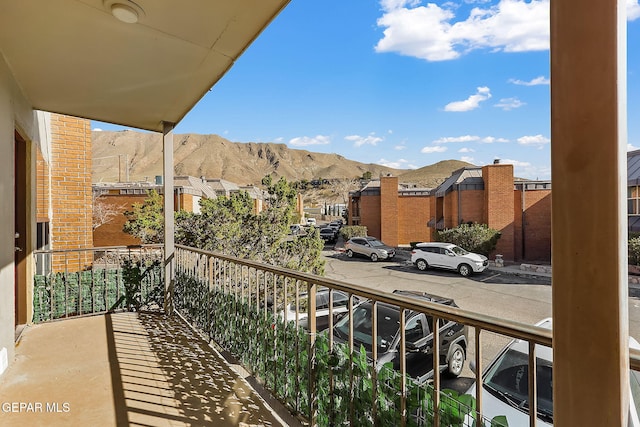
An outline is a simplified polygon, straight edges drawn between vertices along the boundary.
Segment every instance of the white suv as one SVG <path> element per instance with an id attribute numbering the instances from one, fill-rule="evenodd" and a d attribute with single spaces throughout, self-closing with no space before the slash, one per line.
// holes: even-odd
<path id="1" fill-rule="evenodd" d="M 439 242 L 431 242 L 427 243 L 418 243 L 412 251 L 411 261 L 419 270 L 423 271 L 431 267 L 448 269 L 458 271 L 462 276 L 467 277 L 474 273 L 478 273 L 484 271 L 488 265 L 488 259 L 483 255 L 469 252 L 454 244 Z"/>

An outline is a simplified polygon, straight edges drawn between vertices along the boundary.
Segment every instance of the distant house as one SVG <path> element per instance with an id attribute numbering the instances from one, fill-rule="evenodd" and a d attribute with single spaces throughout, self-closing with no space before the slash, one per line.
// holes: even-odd
<path id="1" fill-rule="evenodd" d="M 122 231 L 126 220 L 124 212 L 131 209 L 135 203 L 143 203 L 148 196 L 149 191 L 154 190 L 160 194 L 164 193 L 164 188 L 161 182 L 132 182 L 120 183 L 99 183 L 93 184 L 94 199 L 98 209 L 109 211 L 108 220 L 103 223 L 94 224 L 93 235 L 93 243 L 95 247 L 140 244 L 138 239 Z M 261 212 L 265 193 L 256 187 L 241 187 L 234 183 L 220 179 L 208 179 L 204 177 L 184 176 L 175 176 L 174 181 L 174 205 L 176 211 L 200 212 L 200 200 L 204 198 L 230 197 L 234 193 L 246 190 L 253 199 L 255 212 Z"/>
<path id="2" fill-rule="evenodd" d="M 349 224 L 366 226 L 370 235 L 379 237 L 388 244 L 394 246 L 408 245 L 412 242 L 434 240 L 435 231 L 455 227 L 463 223 L 483 223 L 502 232 L 496 252 L 502 254 L 505 260 L 551 261 L 551 181 L 528 181 L 514 180 L 512 164 L 495 164 L 489 166 L 459 169 L 436 188 L 418 188 L 399 184 L 397 177 L 389 176 L 371 181 L 359 191 L 350 193 L 349 208 Z"/>
<path id="3" fill-rule="evenodd" d="M 640 232 L 640 150 L 636 150 L 627 153 L 627 200 L 628 222 L 628 228 L 629 232 Z"/>

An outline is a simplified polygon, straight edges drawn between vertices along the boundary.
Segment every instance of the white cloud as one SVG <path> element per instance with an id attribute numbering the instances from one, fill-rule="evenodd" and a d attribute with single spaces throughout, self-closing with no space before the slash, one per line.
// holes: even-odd
<path id="1" fill-rule="evenodd" d="M 280 143 L 284 141 L 284 138 L 282 137 L 278 137 L 274 139 L 273 142 L 278 143 Z"/>
<path id="2" fill-rule="evenodd" d="M 447 151 L 447 147 L 441 146 L 426 146 L 421 149 L 421 153 L 429 154 L 434 153 L 441 153 Z"/>
<path id="3" fill-rule="evenodd" d="M 101 132 L 104 130 L 100 128 L 95 128 L 93 129 L 92 130 L 92 131 L 97 132 Z"/>
<path id="4" fill-rule="evenodd" d="M 511 164 L 515 167 L 520 167 L 522 168 L 531 166 L 531 164 L 532 163 L 515 160 L 509 159 L 500 159 L 500 163 Z"/>
<path id="5" fill-rule="evenodd" d="M 481 102 L 491 98 L 490 88 L 486 87 L 478 87 L 476 94 L 470 96 L 466 100 L 462 101 L 455 101 L 448 104 L 444 107 L 444 111 L 457 112 L 463 112 L 472 110 L 478 108 L 480 103 Z"/>
<path id="6" fill-rule="evenodd" d="M 458 150 L 458 153 L 471 153 L 476 151 L 472 149 L 464 147 Z"/>
<path id="7" fill-rule="evenodd" d="M 638 1 L 639 0 L 628 0 L 626 1 L 627 7 L 627 19 L 628 21 L 632 21 L 640 17 L 640 5 Z"/>
<path id="8" fill-rule="evenodd" d="M 500 0 L 496 5 L 484 0 L 464 0 L 470 4 L 477 4 L 466 17 L 457 18 L 454 12 L 459 6 L 447 1 L 440 6 L 433 3 L 422 4 L 416 0 L 381 0 L 383 15 L 376 21 L 379 27 L 384 28 L 382 37 L 374 48 L 378 52 L 393 52 L 430 61 L 451 60 L 477 49 L 487 49 L 492 52 L 519 52 L 549 50 L 550 18 L 549 0 Z M 640 6 L 637 0 L 627 0 L 627 20 L 632 21 L 640 17 Z"/>
<path id="9" fill-rule="evenodd" d="M 511 52 L 545 50 L 549 48 L 549 0 L 502 0 L 496 5 L 485 5 L 474 7 L 465 20 L 455 20 L 454 8 L 443 5 L 443 8 L 431 2 L 425 6 L 399 1 L 385 1 L 387 8 L 383 7 L 384 12 L 377 22 L 378 26 L 384 28 L 383 37 L 376 45 L 376 52 L 394 52 L 431 61 L 451 60 L 476 49 Z"/>
<path id="10" fill-rule="evenodd" d="M 628 143 L 627 146 L 627 151 L 634 151 L 639 149 L 640 148 L 636 147 L 630 143 Z"/>
<path id="11" fill-rule="evenodd" d="M 467 156 L 463 156 L 459 159 L 462 161 L 469 163 L 474 164 L 475 160 L 473 157 Z"/>
<path id="12" fill-rule="evenodd" d="M 521 101 L 517 98 L 503 98 L 498 103 L 493 106 L 500 108 L 501 108 L 506 111 L 509 111 L 520 107 L 525 105 L 527 104 Z"/>
<path id="13" fill-rule="evenodd" d="M 514 175 L 520 177 L 529 179 L 540 180 L 545 180 L 550 179 L 551 172 L 550 167 L 546 166 L 535 166 L 529 162 L 521 161 L 510 159 L 501 159 L 500 163 L 508 164 L 512 164 L 514 167 Z"/>
<path id="14" fill-rule="evenodd" d="M 486 137 L 484 137 L 480 142 L 484 143 L 489 144 L 497 142 L 500 143 L 504 143 L 509 142 L 509 140 L 504 138 L 498 138 L 490 136 Z"/>
<path id="15" fill-rule="evenodd" d="M 399 151 L 403 150 L 407 148 L 406 145 L 397 145 L 393 147 L 395 148 L 394 149 Z"/>
<path id="16" fill-rule="evenodd" d="M 314 137 L 303 136 L 301 137 L 296 137 L 290 140 L 289 144 L 293 146 L 303 146 L 322 145 L 326 145 L 331 143 L 330 137 L 321 135 L 318 135 Z"/>
<path id="17" fill-rule="evenodd" d="M 347 136 L 343 139 L 353 142 L 355 147 L 360 147 L 364 145 L 369 145 L 376 146 L 378 143 L 383 141 L 383 138 L 375 136 L 372 132 L 370 135 L 363 137 L 364 136 L 354 135 Z"/>
<path id="18" fill-rule="evenodd" d="M 448 143 L 465 142 L 470 142 L 479 141 L 480 137 L 478 136 L 466 135 L 462 136 L 454 137 L 443 137 L 433 141 L 434 144 Z"/>
<path id="19" fill-rule="evenodd" d="M 419 4 L 421 0 L 380 0 L 380 4 L 383 10 L 392 10 L 400 8 L 407 6 L 414 6 Z"/>
<path id="20" fill-rule="evenodd" d="M 550 139 L 539 134 L 532 136 L 524 136 L 517 139 L 518 144 L 528 146 L 536 146 L 540 148 L 546 144 L 550 143 Z"/>
<path id="21" fill-rule="evenodd" d="M 416 169 L 417 167 L 409 162 L 408 160 L 404 159 L 399 159 L 396 161 L 390 161 L 383 158 L 376 162 L 376 164 L 396 169 Z"/>
<path id="22" fill-rule="evenodd" d="M 510 79 L 509 82 L 518 85 L 530 86 L 543 85 L 549 85 L 551 80 L 543 76 L 539 76 L 529 81 L 524 81 L 516 79 Z"/>

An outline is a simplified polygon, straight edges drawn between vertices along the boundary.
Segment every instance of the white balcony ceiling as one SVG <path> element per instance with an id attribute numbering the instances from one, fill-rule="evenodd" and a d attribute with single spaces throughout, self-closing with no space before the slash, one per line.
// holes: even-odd
<path id="1" fill-rule="evenodd" d="M 213 85 L 220 80 L 249 45 L 287 4 L 290 0 L 139 0 L 135 2 L 142 10 L 137 23 L 129 24 L 117 20 L 111 13 L 110 0 L 0 0 L 0 52 L 9 66 L 24 96 L 38 109 L 149 130 L 162 131 L 162 121 L 178 123 Z"/>

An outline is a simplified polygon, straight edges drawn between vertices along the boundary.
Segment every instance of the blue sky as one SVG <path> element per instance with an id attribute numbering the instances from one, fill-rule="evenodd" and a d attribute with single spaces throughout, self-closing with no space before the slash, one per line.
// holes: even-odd
<path id="1" fill-rule="evenodd" d="M 376 163 L 402 169 L 418 168 L 448 159 L 464 160 L 477 165 L 490 164 L 495 159 L 514 164 L 516 176 L 532 179 L 550 180 L 549 0 L 464 0 L 427 3 L 416 0 L 293 0 L 251 46 L 228 73 L 194 108 L 176 128 L 176 133 L 218 134 L 234 142 L 279 142 L 294 148 L 340 155 L 363 163 Z M 628 140 L 630 149 L 640 148 L 640 8 L 637 0 L 627 0 L 628 26 Z M 96 122 L 93 129 L 113 130 L 119 127 Z"/>

